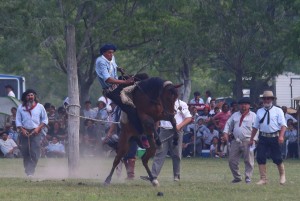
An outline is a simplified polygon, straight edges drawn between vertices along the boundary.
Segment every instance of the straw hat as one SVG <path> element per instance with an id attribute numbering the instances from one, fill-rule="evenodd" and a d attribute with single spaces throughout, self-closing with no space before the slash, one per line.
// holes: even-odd
<path id="1" fill-rule="evenodd" d="M 264 91 L 263 96 L 262 94 L 262 98 L 271 98 L 275 99 L 277 97 L 274 96 L 272 91 Z"/>

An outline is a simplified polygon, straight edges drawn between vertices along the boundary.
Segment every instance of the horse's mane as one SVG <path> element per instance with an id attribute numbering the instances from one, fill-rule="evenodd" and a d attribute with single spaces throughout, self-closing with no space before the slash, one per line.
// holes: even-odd
<path id="1" fill-rule="evenodd" d="M 154 99 L 158 98 L 162 89 L 163 89 L 163 85 L 165 81 L 165 80 L 162 79 L 158 77 L 152 77 L 145 80 L 139 82 L 138 84 L 140 88 L 141 88 L 144 93 L 149 94 L 147 95 Z"/>

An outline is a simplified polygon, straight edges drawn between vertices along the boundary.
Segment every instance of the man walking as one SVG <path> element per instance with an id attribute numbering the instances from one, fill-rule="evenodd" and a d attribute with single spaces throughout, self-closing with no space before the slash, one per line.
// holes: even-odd
<path id="1" fill-rule="evenodd" d="M 169 151 L 172 159 L 173 165 L 173 171 L 174 181 L 180 181 L 180 165 L 182 154 L 183 128 L 187 125 L 192 121 L 192 116 L 188 109 L 188 105 L 184 102 L 178 99 L 175 103 L 175 107 L 176 115 L 175 113 L 176 126 L 179 133 L 178 145 L 176 146 L 173 145 L 173 137 L 174 133 L 172 125 L 169 121 L 160 121 L 160 131 L 159 135 L 163 144 L 157 148 L 153 161 L 152 170 L 152 174 L 155 179 L 151 183 L 155 186 L 159 185 L 157 178 L 161 170 L 168 152 Z M 141 179 L 145 180 L 149 180 L 149 177 L 145 176 L 141 176 Z"/>
<path id="2" fill-rule="evenodd" d="M 254 141 L 254 137 L 257 131 L 260 130 L 259 135 L 259 140 L 257 148 L 257 162 L 259 166 L 260 180 L 257 184 L 262 185 L 267 183 L 266 168 L 266 154 L 269 149 L 271 153 L 270 153 L 273 163 L 277 165 L 280 177 L 280 184 L 284 185 L 286 181 L 285 172 L 281 151 L 281 145 L 284 141 L 284 134 L 287 126 L 285 118 L 282 109 L 273 105 L 273 102 L 275 98 L 272 91 L 265 91 L 262 98 L 263 100 L 263 108 L 260 108 L 257 112 L 257 116 L 253 128 L 252 133 L 249 144 L 252 145 Z"/>
<path id="3" fill-rule="evenodd" d="M 242 177 L 239 171 L 239 163 L 241 156 L 243 156 L 245 165 L 245 182 L 250 184 L 253 171 L 254 163 L 254 153 L 249 148 L 249 143 L 251 135 L 253 125 L 256 117 L 255 113 L 250 111 L 250 105 L 251 103 L 250 98 L 244 97 L 238 102 L 240 107 L 240 111 L 236 112 L 230 117 L 226 123 L 224 130 L 224 137 L 228 142 L 228 136 L 231 131 L 233 131 L 233 139 L 230 144 L 229 161 L 229 166 L 231 171 L 234 178 L 231 183 L 237 183 L 242 181 Z"/>
<path id="4" fill-rule="evenodd" d="M 40 155 L 40 143 L 41 137 L 40 132 L 43 127 L 48 124 L 48 119 L 46 111 L 43 105 L 38 102 L 37 95 L 35 91 L 31 89 L 27 89 L 22 95 L 22 100 L 23 104 L 18 107 L 16 117 L 16 125 L 18 129 L 19 129 L 21 133 L 20 138 L 21 150 L 23 157 L 23 164 L 25 169 L 25 173 L 30 177 L 34 175 L 36 166 Z"/>

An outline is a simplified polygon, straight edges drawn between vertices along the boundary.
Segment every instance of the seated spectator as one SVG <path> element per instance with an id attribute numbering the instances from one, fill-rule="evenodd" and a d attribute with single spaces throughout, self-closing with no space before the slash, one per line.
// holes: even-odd
<path id="1" fill-rule="evenodd" d="M 46 136 L 48 140 L 53 139 L 51 138 L 55 137 L 59 139 L 59 141 L 64 141 L 62 140 L 66 139 L 67 135 L 64 129 L 61 128 L 60 122 L 56 121 L 55 121 L 52 128 L 50 128 L 49 132 L 48 130 L 47 136 Z"/>
<path id="2" fill-rule="evenodd" d="M 213 137 L 211 142 L 210 149 L 210 156 L 213 157 L 219 157 L 218 152 L 218 147 L 219 141 L 218 137 Z"/>
<path id="3" fill-rule="evenodd" d="M 209 106 L 208 105 L 204 107 L 203 111 L 200 116 L 201 117 L 204 119 L 205 123 L 209 122 L 210 121 L 209 112 Z"/>
<path id="4" fill-rule="evenodd" d="M 285 132 L 285 137 L 287 141 L 288 139 L 288 158 L 299 158 L 298 153 L 298 142 L 297 144 L 298 138 L 297 131 L 293 125 L 293 119 L 288 119 L 287 124 L 288 127 Z"/>
<path id="5" fill-rule="evenodd" d="M 58 120 L 61 126 L 61 128 L 66 130 L 67 126 L 68 114 L 67 116 L 66 110 L 65 108 L 61 106 L 62 107 L 59 107 L 57 111 L 58 111 L 58 113 L 57 122 Z"/>
<path id="6" fill-rule="evenodd" d="M 11 126 L 15 125 L 16 117 L 17 108 L 16 107 L 12 107 L 11 110 L 11 115 L 7 117 L 6 122 L 6 124 L 13 125 Z"/>
<path id="7" fill-rule="evenodd" d="M 204 149 L 210 149 L 211 144 L 212 140 L 214 137 L 218 138 L 219 134 L 219 132 L 213 128 L 215 128 L 215 127 L 214 123 L 210 122 L 209 122 L 207 126 L 207 127 L 209 131 L 210 132 L 205 132 L 203 136 L 204 144 Z"/>
<path id="8" fill-rule="evenodd" d="M 220 141 L 219 139 L 218 151 L 217 153 L 219 157 L 223 158 L 227 157 L 228 147 L 227 143 L 224 137 L 225 136 L 221 136 Z"/>
<path id="9" fill-rule="evenodd" d="M 182 148 L 182 156 L 185 157 L 190 157 L 194 155 L 194 145 L 195 143 L 194 138 L 194 134 L 192 133 L 186 135 L 187 137 L 183 139 Z M 201 148 L 199 149 L 201 141 L 201 139 L 199 138 L 197 138 L 196 143 L 196 154 L 199 155 L 201 154 Z"/>
<path id="10" fill-rule="evenodd" d="M 87 119 L 85 121 L 85 131 L 84 135 L 87 137 L 89 142 L 93 142 L 97 141 L 98 136 L 97 135 L 97 129 L 95 124 L 93 120 Z"/>
<path id="11" fill-rule="evenodd" d="M 214 110 L 214 115 L 211 117 L 213 117 L 217 114 L 221 112 L 219 107 L 215 107 Z"/>
<path id="12" fill-rule="evenodd" d="M 108 132 L 109 126 L 110 124 L 106 122 L 108 120 L 109 116 L 108 112 L 107 111 L 106 103 L 103 101 L 98 101 L 97 107 L 98 105 L 98 111 L 96 117 L 96 119 L 102 120 L 104 121 L 97 122 L 97 131 L 100 135 L 101 137 L 105 137 L 106 135 L 107 130 Z"/>
<path id="13" fill-rule="evenodd" d="M 5 158 L 15 158 L 19 157 L 20 154 L 20 150 L 19 150 L 17 145 L 14 141 L 14 140 L 8 138 L 8 133 L 4 132 L 3 134 L 2 132 L 2 139 L 0 139 L 0 149 L 3 154 Z"/>
<path id="14" fill-rule="evenodd" d="M 6 133 L 7 131 L 8 137 L 9 139 L 13 139 L 17 145 L 18 143 L 19 145 L 18 140 L 19 134 L 16 130 L 16 126 L 14 126 L 16 125 L 12 126 L 8 124 L 7 124 L 5 128 Z"/>
<path id="15" fill-rule="evenodd" d="M 211 99 L 210 103 L 209 104 L 209 117 L 213 117 L 215 115 L 215 111 L 216 103 L 215 99 Z"/>
<path id="16" fill-rule="evenodd" d="M 65 156 L 65 149 L 64 145 L 59 142 L 57 137 L 52 137 L 51 143 L 50 141 L 48 145 L 48 146 L 45 147 L 46 152 L 46 156 L 50 158 L 61 158 Z"/>
<path id="17" fill-rule="evenodd" d="M 202 98 L 200 98 L 200 92 L 196 91 L 195 93 L 194 91 L 194 98 L 190 100 L 190 104 L 204 104 L 204 102 Z"/>
<path id="18" fill-rule="evenodd" d="M 54 123 L 57 119 L 56 109 L 54 105 L 51 105 L 48 111 L 49 111 L 47 115 L 48 115 L 48 119 L 49 121 L 48 126 L 50 126 L 50 129 L 54 124 Z"/>
<path id="19" fill-rule="evenodd" d="M 13 91 L 14 90 L 12 86 L 10 85 L 5 85 L 5 89 L 7 94 L 7 96 L 12 97 L 14 97 L 15 99 L 15 95 Z"/>
<path id="20" fill-rule="evenodd" d="M 86 102 L 85 100 L 85 108 L 84 106 L 83 113 L 84 117 L 90 118 L 93 119 L 95 118 L 97 114 L 97 110 L 92 108 L 91 105 L 92 107 L 91 101 L 87 100 Z"/>

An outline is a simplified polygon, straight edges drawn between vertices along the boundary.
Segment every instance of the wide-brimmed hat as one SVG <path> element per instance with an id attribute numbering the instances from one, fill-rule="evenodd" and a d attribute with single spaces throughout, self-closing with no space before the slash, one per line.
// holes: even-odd
<path id="1" fill-rule="evenodd" d="M 276 98 L 273 93 L 272 91 L 264 91 L 262 97 L 263 98 L 271 98 L 275 99 Z"/>
<path id="2" fill-rule="evenodd" d="M 248 104 L 251 104 L 251 101 L 249 97 L 245 97 L 241 98 L 238 102 L 238 104 L 246 104 L 244 103 Z"/>

